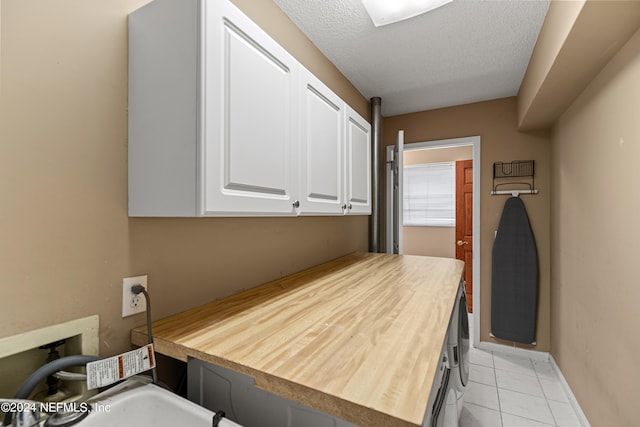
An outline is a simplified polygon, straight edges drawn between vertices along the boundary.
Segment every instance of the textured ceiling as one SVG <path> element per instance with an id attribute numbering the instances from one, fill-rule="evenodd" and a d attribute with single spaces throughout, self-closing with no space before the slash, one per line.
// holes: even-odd
<path id="1" fill-rule="evenodd" d="M 436 10 L 405 21 L 375 28 L 360 0 L 273 0 L 355 86 L 367 98 L 378 96 L 382 98 L 382 115 L 389 116 L 517 95 L 537 37 L 549 5 L 547 0 L 456 0 Z"/>

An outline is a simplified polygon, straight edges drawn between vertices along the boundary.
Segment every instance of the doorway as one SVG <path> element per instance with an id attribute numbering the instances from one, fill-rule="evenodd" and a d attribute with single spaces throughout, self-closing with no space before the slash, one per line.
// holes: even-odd
<path id="1" fill-rule="evenodd" d="M 405 153 L 410 153 L 414 151 L 444 148 L 471 147 L 471 168 L 470 172 L 472 180 L 471 198 L 472 202 L 471 235 L 467 235 L 467 241 L 471 249 L 470 253 L 471 271 L 471 278 L 470 301 L 473 308 L 473 325 L 480 325 L 480 199 L 480 144 L 481 138 L 477 136 L 469 137 L 404 144 L 400 137 L 399 145 L 403 155 L 400 162 L 401 168 Z M 399 224 L 396 228 L 397 235 L 395 253 L 405 253 L 405 244 L 411 244 L 410 240 L 405 241 L 403 234 L 402 220 L 398 221 L 403 215 L 401 209 L 398 213 L 394 213 L 393 202 L 393 189 L 395 184 L 393 175 L 394 161 L 394 146 L 387 146 L 386 166 L 386 231 L 387 253 L 394 253 L 394 221 Z M 476 326 L 473 330 L 472 342 L 476 346 L 480 341 L 480 327 Z M 459 239 L 449 239 L 450 245 L 455 245 Z M 455 257 L 456 248 L 452 248 L 453 255 L 444 255 L 446 256 Z M 404 133 L 400 130 L 400 136 Z M 402 188 L 402 182 L 399 187 Z"/>

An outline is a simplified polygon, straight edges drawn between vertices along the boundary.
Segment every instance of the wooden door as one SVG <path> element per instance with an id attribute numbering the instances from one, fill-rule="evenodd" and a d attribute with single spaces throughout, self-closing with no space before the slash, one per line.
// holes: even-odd
<path id="1" fill-rule="evenodd" d="M 465 266 L 464 279 L 466 284 L 465 288 L 467 296 L 467 308 L 470 314 L 472 311 L 472 269 L 473 223 L 472 219 L 473 205 L 473 160 L 456 161 L 456 258 L 465 262 Z"/>

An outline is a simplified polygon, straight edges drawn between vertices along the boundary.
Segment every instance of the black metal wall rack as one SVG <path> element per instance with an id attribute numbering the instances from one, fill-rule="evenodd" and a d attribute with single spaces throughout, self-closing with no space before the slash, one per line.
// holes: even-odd
<path id="1" fill-rule="evenodd" d="M 538 194 L 538 190 L 535 187 L 534 160 L 516 160 L 509 162 L 495 162 L 493 165 L 493 184 L 491 194 L 498 195 L 508 194 L 516 197 L 522 194 Z M 510 187 L 507 189 L 498 189 L 501 187 Z"/>

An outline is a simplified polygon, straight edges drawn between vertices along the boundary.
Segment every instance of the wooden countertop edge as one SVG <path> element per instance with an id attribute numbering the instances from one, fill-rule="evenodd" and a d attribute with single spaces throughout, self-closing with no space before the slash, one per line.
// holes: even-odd
<path id="1" fill-rule="evenodd" d="M 393 417 L 389 415 L 321 392 L 265 373 L 261 371 L 255 370 L 206 353 L 197 351 L 162 339 L 154 338 L 154 348 L 157 353 L 185 362 L 192 358 L 211 363 L 230 369 L 253 378 L 256 386 L 266 391 L 291 400 L 301 403 L 332 415 L 357 425 L 365 425 L 369 427 L 420 427 L 421 425 Z M 139 327 L 131 330 L 131 342 L 135 345 L 146 345 L 148 340 L 145 327 Z"/>

